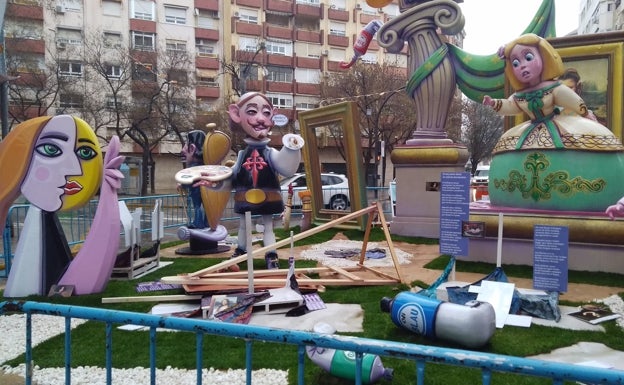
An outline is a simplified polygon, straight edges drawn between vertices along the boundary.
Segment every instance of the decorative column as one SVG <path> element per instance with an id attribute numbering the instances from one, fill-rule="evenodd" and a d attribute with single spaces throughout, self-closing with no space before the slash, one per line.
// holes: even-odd
<path id="1" fill-rule="evenodd" d="M 406 44 L 409 51 L 408 70 L 411 74 L 405 89 L 414 101 L 417 124 L 410 139 L 402 146 L 395 148 L 390 157 L 396 168 L 397 195 L 396 212 L 391 228 L 393 234 L 439 238 L 439 214 L 440 196 L 439 189 L 427 188 L 435 182 L 440 183 L 442 172 L 463 171 L 469 154 L 465 146 L 453 143 L 447 136 L 446 129 L 447 116 L 456 90 L 455 68 L 448 54 L 448 47 L 440 38 L 439 31 L 444 34 L 457 34 L 463 30 L 464 18 L 460 8 L 456 2 L 449 0 L 418 1 L 410 0 L 399 0 L 400 15 L 384 24 L 378 34 L 378 44 L 393 53 L 401 52 Z"/>

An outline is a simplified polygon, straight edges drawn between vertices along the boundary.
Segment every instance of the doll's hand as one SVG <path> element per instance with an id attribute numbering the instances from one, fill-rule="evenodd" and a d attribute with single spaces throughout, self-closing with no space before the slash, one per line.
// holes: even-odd
<path id="1" fill-rule="evenodd" d="M 485 105 L 492 107 L 493 107 L 495 103 L 494 103 L 493 99 L 488 95 L 486 95 L 483 97 L 483 101 L 482 104 Z"/>
<path id="2" fill-rule="evenodd" d="M 614 205 L 609 206 L 605 211 L 606 214 L 613 220 L 614 220 L 616 216 L 624 216 L 624 204 L 620 201 Z"/>

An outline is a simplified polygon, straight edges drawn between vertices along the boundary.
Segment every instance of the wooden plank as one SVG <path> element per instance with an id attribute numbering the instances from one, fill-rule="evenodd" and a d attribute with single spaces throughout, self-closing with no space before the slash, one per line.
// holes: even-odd
<path id="1" fill-rule="evenodd" d="M 297 282 L 301 285 L 320 285 L 343 286 L 356 285 L 360 286 L 375 285 L 386 285 L 400 282 L 396 279 L 379 279 L 355 281 L 348 279 L 325 279 L 321 278 L 317 279 L 305 278 L 299 279 L 298 277 Z M 184 276 L 176 277 L 164 277 L 161 281 L 165 283 L 173 284 L 192 285 L 208 285 L 212 284 L 221 285 L 247 285 L 247 279 L 229 278 L 204 278 Z M 261 278 L 254 279 L 254 283 L 259 286 L 283 286 L 284 283 L 283 279 Z"/>
<path id="2" fill-rule="evenodd" d="M 180 301 L 201 300 L 202 295 L 158 295 L 156 296 L 141 296 L 119 297 L 112 297 L 102 298 L 102 303 L 116 303 L 139 302 L 155 302 L 176 301 Z"/>
<path id="3" fill-rule="evenodd" d="M 376 210 L 376 206 L 372 205 L 371 206 L 346 215 L 342 217 L 297 234 L 292 237 L 292 241 L 296 242 L 307 237 L 323 231 L 336 225 L 350 220 L 366 214 L 372 211 Z M 206 273 L 211 273 L 220 270 L 226 269 L 230 266 L 243 262 L 247 260 L 247 254 L 239 256 L 201 270 L 188 274 L 192 276 L 201 276 Z M 254 254 L 259 254 L 288 245 L 291 241 L 290 237 L 279 241 L 272 245 L 262 247 L 251 252 Z"/>
<path id="4" fill-rule="evenodd" d="M 327 268 L 337 273 L 349 278 L 354 281 L 362 281 L 362 278 L 354 274 L 352 274 L 346 270 L 336 266 L 327 266 Z"/>
<path id="5" fill-rule="evenodd" d="M 396 271 L 400 282 L 404 284 L 408 284 L 408 283 L 402 274 L 402 272 L 394 247 L 389 230 L 387 223 L 384 216 L 380 202 L 376 202 L 379 218 L 382 224 L 382 226 L 388 246 L 393 262 Z"/>

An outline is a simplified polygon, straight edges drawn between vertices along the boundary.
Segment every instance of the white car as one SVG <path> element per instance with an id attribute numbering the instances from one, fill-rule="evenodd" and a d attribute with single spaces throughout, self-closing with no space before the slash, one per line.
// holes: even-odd
<path id="1" fill-rule="evenodd" d="M 323 195 L 323 202 L 326 208 L 333 210 L 345 210 L 350 206 L 349 197 L 349 191 L 348 180 L 345 175 L 341 174 L 327 173 L 321 173 L 321 180 Z M 288 189 L 290 184 L 292 184 L 293 190 L 292 207 L 301 207 L 302 204 L 298 192 L 309 189 L 305 173 L 297 173 L 290 177 L 284 179 L 280 182 L 281 186 L 281 192 L 285 205 L 288 198 Z"/>

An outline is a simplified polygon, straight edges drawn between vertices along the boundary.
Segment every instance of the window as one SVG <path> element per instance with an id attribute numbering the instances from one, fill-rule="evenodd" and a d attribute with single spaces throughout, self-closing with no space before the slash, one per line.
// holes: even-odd
<path id="1" fill-rule="evenodd" d="M 295 71 L 295 80 L 300 83 L 304 83 L 319 84 L 320 82 L 320 70 L 316 69 L 297 68 Z"/>
<path id="2" fill-rule="evenodd" d="M 110 16 L 120 17 L 122 8 L 121 6 L 121 2 L 116 1 L 104 0 L 102 2 L 102 11 L 103 15 Z"/>
<path id="3" fill-rule="evenodd" d="M 331 35 L 342 36 L 346 36 L 346 26 L 344 23 L 330 22 L 330 30 L 329 34 Z"/>
<path id="4" fill-rule="evenodd" d="M 179 84 L 180 85 L 187 85 L 188 83 L 188 75 L 186 71 L 177 69 L 172 69 L 168 71 L 167 78 L 170 82 Z"/>
<path id="5" fill-rule="evenodd" d="M 104 32 L 104 43 L 105 47 L 112 48 L 120 48 L 122 43 L 122 39 L 121 34 L 120 32 Z"/>
<path id="6" fill-rule="evenodd" d="M 197 56 L 203 56 L 218 57 L 215 53 L 215 47 L 214 43 L 204 39 L 196 39 L 195 42 L 196 52 Z"/>
<path id="7" fill-rule="evenodd" d="M 258 16 L 257 11 L 253 10 L 240 9 L 239 12 L 239 21 L 242 22 L 252 24 L 258 24 Z"/>
<path id="8" fill-rule="evenodd" d="M 268 94 L 267 92 L 266 96 L 276 108 L 289 109 L 291 109 L 293 105 L 293 99 L 292 95 L 286 94 Z"/>
<path id="9" fill-rule="evenodd" d="M 134 31 L 132 33 L 133 49 L 141 50 L 146 51 L 153 51 L 154 49 L 155 34 L 151 33 L 138 32 Z"/>
<path id="10" fill-rule="evenodd" d="M 279 43 L 268 41 L 265 44 L 265 49 L 267 53 L 274 54 L 290 56 L 292 56 L 292 44 L 290 43 L 287 44 L 283 43 Z"/>
<path id="11" fill-rule="evenodd" d="M 82 45 L 82 32 L 80 29 L 62 28 L 58 28 L 56 34 L 56 40 L 57 44 L 76 45 Z"/>
<path id="12" fill-rule="evenodd" d="M 59 107 L 66 108 L 83 108 L 83 96 L 78 94 L 67 93 L 65 94 L 60 94 L 59 99 Z"/>
<path id="13" fill-rule="evenodd" d="M 166 40 L 166 47 L 167 53 L 175 53 L 186 52 L 186 41 L 172 40 L 167 39 L 169 40 Z"/>
<path id="14" fill-rule="evenodd" d="M 320 5 L 320 0 L 297 0 L 296 3 L 299 4 L 316 5 Z"/>
<path id="15" fill-rule="evenodd" d="M 367 53 L 361 57 L 362 62 L 365 63 L 370 64 L 374 64 L 378 62 L 377 54 L 375 53 Z"/>
<path id="16" fill-rule="evenodd" d="M 214 87 L 218 87 L 219 85 L 217 81 L 217 76 L 216 72 L 207 70 L 197 70 L 197 81 L 198 85 L 205 86 Z"/>
<path id="17" fill-rule="evenodd" d="M 212 29 L 219 29 L 218 21 L 219 17 L 218 11 L 214 11 L 201 9 L 197 9 L 198 13 L 197 18 L 197 27 L 201 28 Z"/>
<path id="18" fill-rule="evenodd" d="M 116 79 L 120 78 L 122 74 L 122 70 L 121 66 L 117 65 L 107 64 L 106 67 L 106 76 L 110 78 L 116 78 Z"/>
<path id="19" fill-rule="evenodd" d="M 378 8 L 375 8 L 368 5 L 367 2 L 361 2 L 361 4 L 359 3 L 360 4 L 362 9 L 362 13 L 370 15 L 376 15 L 378 11 Z"/>
<path id="20" fill-rule="evenodd" d="M 153 21 L 154 19 L 154 10 L 155 2 L 148 0 L 132 0 L 130 6 L 131 18 L 146 20 Z"/>
<path id="21" fill-rule="evenodd" d="M 267 69 L 268 71 L 267 80 L 275 82 L 292 82 L 293 78 L 293 69 L 288 67 L 284 67 L 268 66 Z"/>
<path id="22" fill-rule="evenodd" d="M 239 38 L 238 43 L 239 49 L 244 51 L 251 52 L 255 52 L 259 50 L 265 43 L 256 38 L 248 38 L 243 37 Z M 267 45 L 264 45 L 265 49 Z"/>
<path id="23" fill-rule="evenodd" d="M 147 81 L 152 82 L 156 81 L 156 73 L 154 68 L 152 64 L 136 63 L 134 64 L 133 79 L 136 80 Z"/>
<path id="24" fill-rule="evenodd" d="M 297 103 L 296 105 L 296 109 L 299 110 L 311 110 L 317 108 L 318 104 L 319 103 L 308 103 L 302 102 L 304 103 Z"/>
<path id="25" fill-rule="evenodd" d="M 63 6 L 65 10 L 66 11 L 81 12 L 82 10 L 82 0 L 61 0 L 63 1 L 59 1 L 59 5 Z"/>
<path id="26" fill-rule="evenodd" d="M 59 65 L 59 74 L 63 76 L 69 76 L 82 77 L 83 71 L 83 67 L 82 63 L 76 62 L 60 62 Z"/>
<path id="27" fill-rule="evenodd" d="M 121 102 L 120 100 L 116 100 L 115 96 L 111 95 L 107 95 L 106 104 L 106 108 L 111 109 L 115 109 L 120 108 L 122 103 Z"/>
<path id="28" fill-rule="evenodd" d="M 164 6 L 165 18 L 165 22 L 170 23 L 183 25 L 187 24 L 187 8 L 183 7 L 179 7 L 166 5 Z"/>

